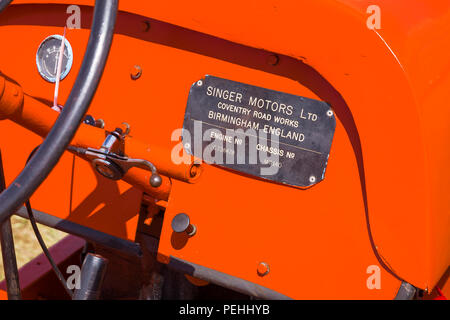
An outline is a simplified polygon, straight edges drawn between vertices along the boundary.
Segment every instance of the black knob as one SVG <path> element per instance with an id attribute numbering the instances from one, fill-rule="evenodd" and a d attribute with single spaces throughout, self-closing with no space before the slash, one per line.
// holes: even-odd
<path id="1" fill-rule="evenodd" d="M 171 224 L 173 231 L 177 233 L 181 233 L 186 232 L 189 236 L 193 236 L 196 232 L 196 228 L 195 225 L 190 224 L 190 219 L 188 215 L 183 213 L 181 213 L 176 215 L 173 219 Z"/>

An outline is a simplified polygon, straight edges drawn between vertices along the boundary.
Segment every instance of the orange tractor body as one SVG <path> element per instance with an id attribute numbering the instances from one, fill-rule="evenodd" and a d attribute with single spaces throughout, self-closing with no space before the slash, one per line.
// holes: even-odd
<path id="1" fill-rule="evenodd" d="M 447 278 L 450 259 L 450 168 L 450 37 L 450 1 L 443 1 L 376 1 L 381 9 L 381 29 L 368 29 L 370 1 L 343 0 L 297 1 L 237 1 L 215 2 L 195 1 L 120 1 L 111 52 L 102 79 L 88 113 L 104 120 L 108 131 L 126 122 L 131 129 L 126 148 L 127 155 L 151 160 L 162 174 L 163 184 L 157 188 L 147 185 L 150 172 L 137 168 L 130 170 L 121 182 L 109 180 L 97 174 L 86 160 L 68 151 L 31 199 L 35 210 L 132 242 L 136 241 L 142 198 L 147 202 L 148 210 L 142 223 L 151 226 L 159 210 L 165 210 L 157 251 L 159 263 L 184 266 L 183 272 L 204 281 L 190 279 L 198 284 L 206 281 L 223 285 L 229 281 L 233 289 L 258 296 L 258 292 L 274 292 L 293 299 L 391 299 L 395 297 L 403 281 L 430 293 L 436 285 Z M 198 174 L 192 174 L 193 165 L 173 164 L 170 157 L 181 141 L 172 133 L 182 127 L 191 86 L 208 75 L 326 102 L 336 114 L 336 126 L 324 179 L 313 187 L 301 188 L 260 179 L 215 165 L 202 163 Z M 60 103 L 64 105 L 81 64 L 88 39 L 94 1 L 56 1 L 17 0 L 0 15 L 0 114 L 3 137 L 0 141 L 8 186 L 23 168 L 29 154 L 49 132 L 58 115 L 48 107 L 55 84 L 44 81 L 37 71 L 35 57 L 38 46 L 48 35 L 61 34 L 72 13 L 67 7 L 77 5 L 81 10 L 81 29 L 67 29 L 66 36 L 73 49 L 73 71 L 61 82 Z M 82 124 L 71 144 L 76 147 L 100 148 L 106 130 Z M 195 236 L 180 235 L 172 230 L 171 222 L 178 213 L 186 213 L 196 228 Z M 380 285 L 374 288 L 369 285 L 373 270 L 379 273 Z M 139 66 L 140 78 L 134 79 L 135 66 Z"/>

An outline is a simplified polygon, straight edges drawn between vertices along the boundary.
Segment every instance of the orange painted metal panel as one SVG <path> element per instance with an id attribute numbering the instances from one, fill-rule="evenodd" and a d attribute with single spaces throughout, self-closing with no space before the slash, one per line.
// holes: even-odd
<path id="1" fill-rule="evenodd" d="M 87 197 L 80 199 L 90 187 L 97 180 L 91 169 L 81 165 L 74 167 L 74 156 L 67 153 L 60 161 L 50 176 L 35 193 L 31 200 L 34 208 L 61 218 L 67 219 L 119 237 L 134 240 L 140 206 L 140 190 L 134 188 L 123 196 L 130 185 L 122 181 L 115 182 L 101 187 L 102 191 L 94 193 Z M 61 32 L 62 28 L 48 27 L 41 27 L 31 28 L 22 26 L 8 27 L 0 27 L 1 38 L 8 39 L 7 44 L 16 50 L 1 50 L 1 61 L 10 61 L 0 66 L 1 73 L 11 77 L 21 85 L 26 95 L 52 101 L 54 85 L 43 80 L 38 73 L 35 63 L 35 55 L 40 42 L 49 35 Z M 31 151 L 42 142 L 42 139 L 15 124 L 8 121 L 0 121 L 0 127 L 6 134 L 7 139 L 2 139 L 0 146 L 4 153 L 7 184 L 23 169 L 26 160 Z M 61 84 L 60 95 L 62 102 L 66 99 L 79 69 L 89 34 L 88 30 L 79 30 L 79 36 L 70 38 L 71 43 L 76 49 L 73 70 Z M 91 215 L 97 215 L 95 219 L 79 215 L 79 206 L 87 202 L 99 204 L 103 203 L 110 204 L 114 201 L 114 206 L 109 205 L 87 213 Z M 118 193 L 110 193 L 112 184 L 121 191 L 122 197 L 115 199 L 111 199 Z M 73 176 L 81 179 L 72 180 Z"/>

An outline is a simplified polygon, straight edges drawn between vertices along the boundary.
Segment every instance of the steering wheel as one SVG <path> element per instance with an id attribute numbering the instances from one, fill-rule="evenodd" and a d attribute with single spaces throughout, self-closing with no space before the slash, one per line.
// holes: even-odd
<path id="1" fill-rule="evenodd" d="M 51 172 L 73 138 L 87 111 L 101 79 L 111 46 L 118 8 L 118 0 L 96 0 L 92 25 L 88 43 L 81 67 L 64 108 L 51 130 L 36 153 L 16 179 L 11 183 L 9 187 L 0 194 L 0 224 L 2 223 L 18 210 L 31 196 Z M 0 13 L 9 4 L 13 0 L 0 0 Z"/>

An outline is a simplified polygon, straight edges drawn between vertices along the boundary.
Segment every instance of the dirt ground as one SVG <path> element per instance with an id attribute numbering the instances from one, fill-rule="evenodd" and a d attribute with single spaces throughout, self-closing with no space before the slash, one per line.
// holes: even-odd
<path id="1" fill-rule="evenodd" d="M 41 248 L 33 231 L 29 220 L 14 216 L 12 218 L 12 226 L 16 251 L 16 255 L 18 266 L 19 268 L 34 258 L 42 253 Z M 47 246 L 50 247 L 57 242 L 66 236 L 67 234 L 51 228 L 38 224 L 39 229 Z M 3 261 L 0 253 L 0 280 L 4 279 Z"/>

